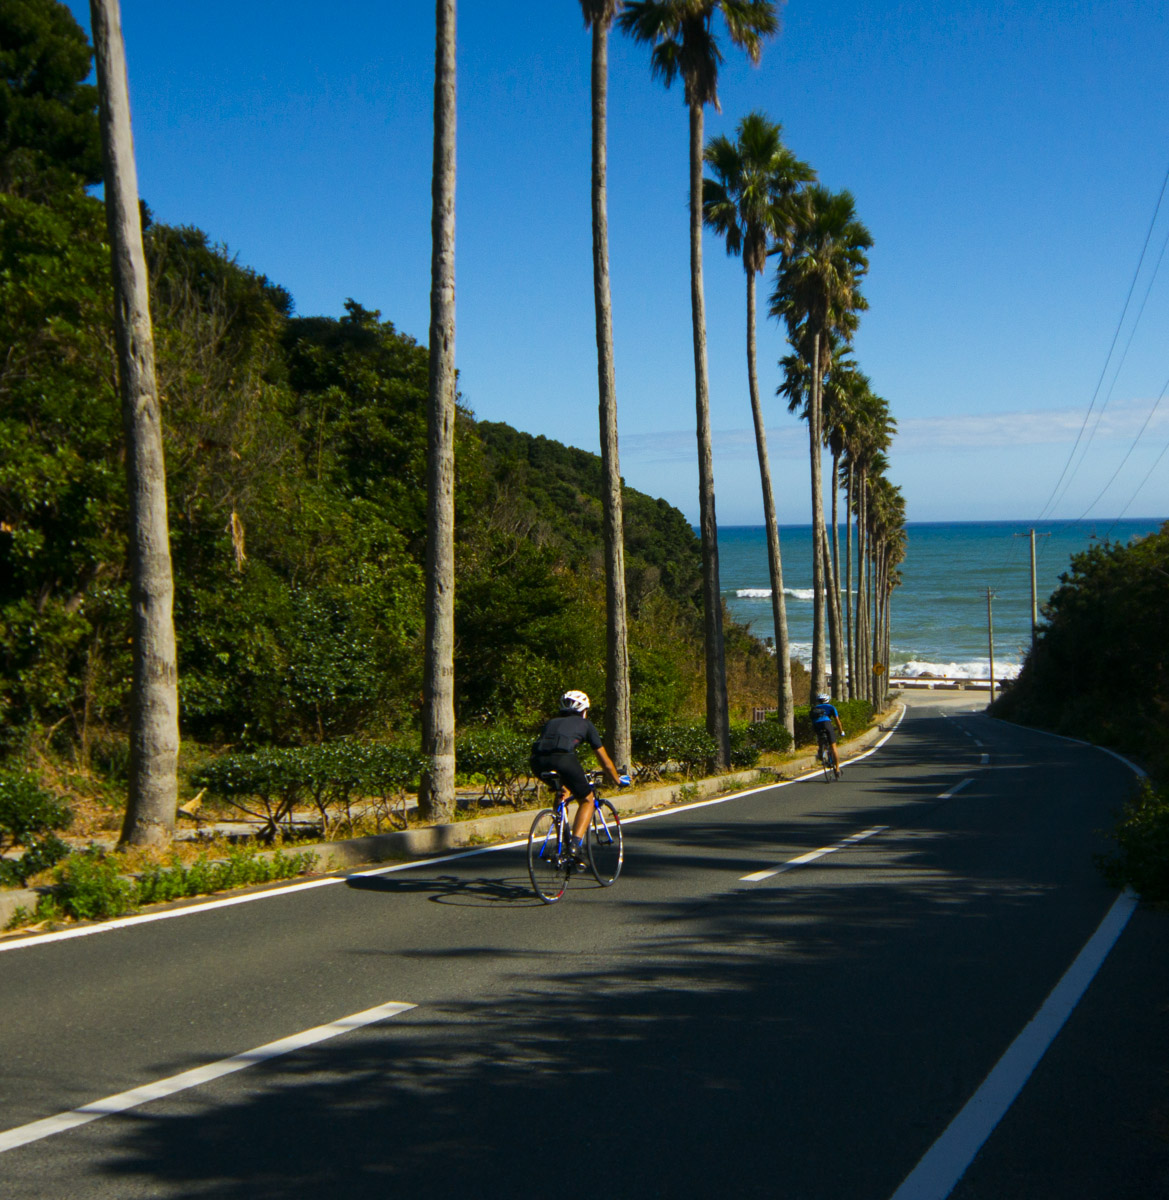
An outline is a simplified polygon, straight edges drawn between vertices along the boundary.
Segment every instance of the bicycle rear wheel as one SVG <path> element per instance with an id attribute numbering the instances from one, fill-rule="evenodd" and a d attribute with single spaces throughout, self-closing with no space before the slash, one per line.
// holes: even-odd
<path id="1" fill-rule="evenodd" d="M 569 868 L 565 860 L 561 829 L 553 809 L 540 810 L 534 819 L 529 833 L 527 853 L 529 873 L 533 889 L 543 902 L 551 904 L 559 900 L 566 890 Z"/>
<path id="2" fill-rule="evenodd" d="M 623 836 L 618 813 L 608 800 L 599 800 L 595 806 L 587 840 L 587 850 L 591 871 L 598 882 L 605 887 L 610 886 L 620 874 L 623 864 Z"/>

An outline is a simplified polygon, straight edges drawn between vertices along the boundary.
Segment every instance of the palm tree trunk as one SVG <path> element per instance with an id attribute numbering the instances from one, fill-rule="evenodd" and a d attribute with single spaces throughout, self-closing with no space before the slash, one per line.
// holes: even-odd
<path id="1" fill-rule="evenodd" d="M 854 652 L 854 639 L 852 591 L 853 568 L 852 545 L 852 533 L 854 494 L 854 468 L 850 457 L 848 469 L 848 479 L 845 496 L 846 534 L 846 570 L 845 599 L 847 666 L 848 679 L 847 686 L 847 695 L 850 700 L 856 698 L 856 674 Z"/>
<path id="2" fill-rule="evenodd" d="M 454 558 L 455 310 L 456 61 L 456 0 L 437 0 L 432 193 L 432 273 L 429 357 L 428 452 L 428 519 L 423 720 L 422 725 L 423 753 L 426 763 L 418 799 L 423 816 L 437 822 L 451 819 L 455 803 L 454 633 L 455 565 Z"/>
<path id="3" fill-rule="evenodd" d="M 127 74 L 118 0 L 91 0 L 91 19 L 97 65 L 101 132 L 105 171 L 105 201 L 115 295 L 115 319 L 129 499 L 132 631 L 132 703 L 128 805 L 121 833 L 122 844 L 165 845 L 173 836 L 177 803 L 178 714 L 177 661 L 173 617 L 173 579 L 170 552 L 162 420 L 156 381 L 153 337 L 128 98 Z"/>
<path id="4" fill-rule="evenodd" d="M 862 469 L 858 483 L 858 567 L 857 600 L 858 607 L 856 645 L 858 695 L 864 699 L 871 699 L 866 650 L 868 625 L 868 596 L 867 577 L 868 561 L 867 492 L 867 473 Z"/>
<path id="5" fill-rule="evenodd" d="M 794 738 L 794 709 L 792 691 L 789 644 L 778 525 L 770 469 L 763 412 L 758 388 L 756 338 L 756 273 L 748 267 L 747 273 L 747 347 L 749 385 L 762 489 L 768 552 L 778 679 L 778 718 Z"/>
<path id="6" fill-rule="evenodd" d="M 595 20 L 592 27 L 592 203 L 594 290 L 598 365 L 600 434 L 603 480 L 602 490 L 607 616 L 606 722 L 612 756 L 617 766 L 626 766 L 632 761 L 629 666 L 621 478 L 619 461 L 607 227 L 607 71 L 608 21 Z"/>
<path id="7" fill-rule="evenodd" d="M 846 696 L 845 643 L 844 626 L 841 599 L 840 553 L 838 526 L 838 498 L 839 453 L 834 451 L 832 459 L 831 506 L 832 540 L 832 579 L 831 600 L 833 608 L 836 635 L 832 658 L 835 694 L 842 698 Z"/>
<path id="8" fill-rule="evenodd" d="M 811 691 L 813 696 L 826 691 L 825 636 L 824 624 L 825 608 L 825 582 L 823 566 L 824 532 L 821 468 L 820 421 L 821 392 L 820 385 L 820 333 L 817 329 L 813 336 L 813 358 L 809 413 L 809 433 L 811 453 L 811 485 L 813 540 L 813 628 L 811 658 Z"/>
<path id="9" fill-rule="evenodd" d="M 692 317 L 696 386 L 696 411 L 699 469 L 701 546 L 702 551 L 707 715 L 707 728 L 716 743 L 715 769 L 720 771 L 728 769 L 730 754 L 728 705 L 719 567 L 710 424 L 702 261 L 702 188 L 704 117 L 702 103 L 693 101 L 689 104 L 690 126 L 690 242 Z"/>

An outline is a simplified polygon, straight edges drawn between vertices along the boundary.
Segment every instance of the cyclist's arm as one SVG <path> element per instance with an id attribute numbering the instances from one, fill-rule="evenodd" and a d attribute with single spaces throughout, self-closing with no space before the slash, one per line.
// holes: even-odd
<path id="1" fill-rule="evenodd" d="M 603 746 L 595 748 L 595 753 L 601 764 L 614 786 L 619 786 L 620 775 L 611 758 Z"/>

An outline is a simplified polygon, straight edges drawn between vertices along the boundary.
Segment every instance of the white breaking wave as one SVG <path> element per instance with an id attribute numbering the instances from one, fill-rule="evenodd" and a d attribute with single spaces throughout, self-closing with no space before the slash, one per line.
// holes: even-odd
<path id="1" fill-rule="evenodd" d="M 990 673 L 989 658 L 971 661 L 943 663 L 913 660 L 892 668 L 891 674 L 896 677 L 913 678 L 931 677 L 939 679 L 989 679 Z M 1007 660 L 1001 661 L 996 658 L 995 667 L 995 679 L 1014 679 L 1020 671 L 1020 664 Z"/>
<path id="2" fill-rule="evenodd" d="M 755 599 L 770 599 L 773 591 L 769 588 L 743 588 L 736 591 L 736 598 Z M 806 589 L 784 587 L 784 595 L 798 600 L 811 601 L 814 596 L 814 590 L 810 588 Z"/>

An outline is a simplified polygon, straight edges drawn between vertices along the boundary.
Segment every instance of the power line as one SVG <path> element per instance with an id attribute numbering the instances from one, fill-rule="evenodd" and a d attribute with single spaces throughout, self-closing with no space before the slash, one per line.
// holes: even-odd
<path id="1" fill-rule="evenodd" d="M 1169 380 L 1167 380 L 1149 412 L 1140 430 L 1132 442 L 1120 463 L 1104 487 L 1077 520 L 1082 522 L 1109 489 L 1118 476 L 1132 454 L 1169 389 Z"/>
<path id="2" fill-rule="evenodd" d="M 1119 337 L 1145 257 L 1169 181 L 1169 167 L 1166 173 L 1133 277 L 1107 355 L 1085 416 L 1070 453 L 1050 497 L 1036 520 L 1042 519 L 1052 507 L 1060 488 L 1075 456 L 1089 419 L 1093 411 Z"/>
<path id="3" fill-rule="evenodd" d="M 1169 246 L 1169 231 L 1167 231 L 1156 263 L 1151 274 L 1144 296 L 1133 323 L 1125 346 L 1115 370 L 1107 393 L 1094 423 L 1083 451 L 1064 488 L 1064 495 L 1084 461 L 1110 401 L 1116 384 L 1127 357 L 1164 258 L 1166 251 Z M 1160 396 L 1153 406 L 1155 410 L 1160 401 Z M 1091 505 L 1084 515 L 1091 510 Z M 1127 461 L 1128 454 L 1124 457 Z M 1139 433 L 1136 440 L 1139 440 Z"/>
<path id="4" fill-rule="evenodd" d="M 1105 536 L 1109 537 L 1114 529 L 1150 478 L 1165 455 L 1169 450 L 1169 441 L 1162 450 L 1128 501 L 1113 522 Z"/>

